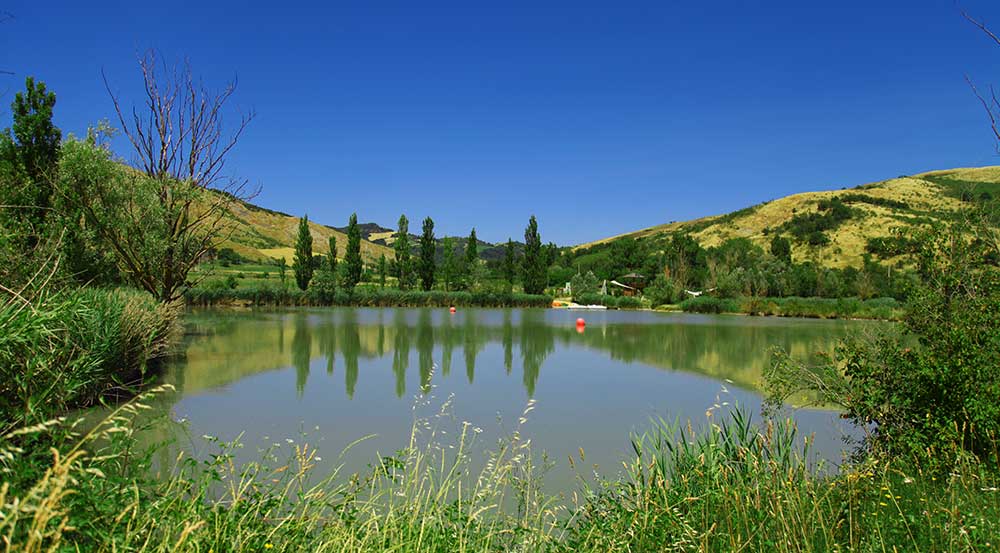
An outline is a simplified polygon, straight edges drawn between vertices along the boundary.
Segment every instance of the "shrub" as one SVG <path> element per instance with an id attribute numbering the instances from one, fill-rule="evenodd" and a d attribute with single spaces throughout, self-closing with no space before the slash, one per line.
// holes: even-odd
<path id="1" fill-rule="evenodd" d="M 872 452 L 892 458 L 916 459 L 934 468 L 949 469 L 961 453 L 972 454 L 980 460 L 996 463 L 995 438 L 1000 435 L 1000 373 L 995 369 L 1000 363 L 1000 269 L 982 262 L 988 251 L 969 241 L 970 230 L 961 224 L 949 231 L 921 239 L 920 266 L 923 278 L 909 296 L 901 333 L 886 330 L 869 339 L 856 338 L 841 345 L 833 356 L 824 356 L 816 366 L 806 366 L 783 355 L 767 375 L 771 405 L 777 405 L 792 394 L 808 391 L 825 402 L 841 404 L 853 422 L 870 430 L 865 441 Z M 875 310 L 892 309 L 889 299 L 872 300 Z"/>
<path id="2" fill-rule="evenodd" d="M 683 311 L 697 313 L 732 313 L 739 312 L 739 305 L 737 301 L 730 299 L 723 299 L 705 295 L 697 297 L 690 298 L 681 302 L 680 306 Z"/>

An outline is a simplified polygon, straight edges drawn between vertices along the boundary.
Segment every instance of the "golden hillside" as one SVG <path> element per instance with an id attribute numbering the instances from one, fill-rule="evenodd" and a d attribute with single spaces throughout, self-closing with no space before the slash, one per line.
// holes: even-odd
<path id="1" fill-rule="evenodd" d="M 228 247 L 245 257 L 258 260 L 283 257 L 291 264 L 300 218 L 253 205 L 247 202 L 237 201 L 232 203 L 227 219 L 231 226 L 226 231 L 228 238 L 221 243 L 219 247 Z M 313 240 L 313 253 L 327 255 L 329 249 L 328 245 L 330 236 L 336 236 L 338 257 L 343 258 L 348 238 L 344 233 L 310 220 L 309 225 Z M 384 253 L 388 259 L 393 256 L 393 251 L 389 248 L 362 239 L 361 248 L 362 258 L 369 263 L 374 262 Z"/>
<path id="2" fill-rule="evenodd" d="M 577 250 L 608 243 L 623 238 L 654 238 L 676 232 L 688 232 L 705 247 L 717 246 L 729 238 L 745 237 L 766 249 L 773 235 L 799 215 L 818 212 L 822 200 L 840 199 L 854 211 L 855 215 L 825 233 L 830 243 L 816 246 L 793 242 L 794 261 L 814 260 L 831 267 L 859 266 L 869 238 L 890 237 L 894 233 L 905 235 L 912 230 L 949 217 L 971 204 L 967 200 L 986 194 L 1000 199 L 1000 166 L 934 171 L 867 184 L 848 189 L 799 193 L 747 208 L 728 214 L 656 226 L 577 246 Z M 878 205 L 879 200 L 887 200 L 888 205 Z"/>

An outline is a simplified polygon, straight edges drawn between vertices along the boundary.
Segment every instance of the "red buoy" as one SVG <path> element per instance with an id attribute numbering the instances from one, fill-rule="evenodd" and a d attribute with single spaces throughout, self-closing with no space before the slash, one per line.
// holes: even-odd
<path id="1" fill-rule="evenodd" d="M 453 306 L 449 308 L 449 312 L 453 314 L 456 313 L 456 308 Z"/>
<path id="2" fill-rule="evenodd" d="M 582 318 L 578 318 L 576 321 L 576 325 L 580 327 L 585 326 L 585 320 Z"/>

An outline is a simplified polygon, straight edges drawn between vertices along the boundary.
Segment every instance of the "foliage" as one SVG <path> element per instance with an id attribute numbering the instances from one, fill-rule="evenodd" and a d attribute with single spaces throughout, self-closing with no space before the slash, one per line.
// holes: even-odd
<path id="1" fill-rule="evenodd" d="M 0 157 L 18 177 L 4 183 L 3 200 L 7 206 L 17 206 L 17 212 L 28 227 L 27 234 L 34 237 L 29 246 L 33 247 L 51 205 L 61 137 L 61 132 L 53 123 L 52 119 L 56 98 L 54 93 L 48 90 L 43 82 L 37 82 L 30 76 L 25 79 L 25 90 L 15 94 L 11 107 L 13 122 L 12 128 L 5 130 L 0 141 Z"/>
<path id="2" fill-rule="evenodd" d="M 517 273 L 517 260 L 515 248 L 513 240 L 509 238 L 504 247 L 504 255 L 502 267 L 503 278 L 511 285 L 513 285 L 515 281 Z"/>
<path id="3" fill-rule="evenodd" d="M 525 247 L 522 262 L 522 280 L 525 293 L 530 294 L 539 294 L 543 293 L 547 282 L 546 273 L 547 266 L 544 261 L 541 249 L 541 239 L 538 231 L 537 220 L 533 214 L 525 230 Z"/>
<path id="4" fill-rule="evenodd" d="M 791 265 L 792 259 L 791 245 L 789 240 L 776 234 L 772 239 L 770 245 L 770 253 L 777 259 Z"/>
<path id="5" fill-rule="evenodd" d="M 585 295 L 597 294 L 599 286 L 597 278 L 592 271 L 585 273 L 578 273 L 572 277 L 570 282 L 573 299 L 577 300 Z"/>
<path id="6" fill-rule="evenodd" d="M 875 197 L 869 195 L 857 193 L 849 193 L 838 196 L 839 201 L 850 203 L 864 203 L 872 205 L 894 209 L 903 210 L 909 209 L 909 205 L 905 202 L 889 198 Z"/>
<path id="7" fill-rule="evenodd" d="M 820 393 L 824 400 L 841 404 L 853 422 L 872 429 L 865 442 L 875 455 L 917 459 L 933 468 L 950 469 L 961 454 L 971 454 L 982 462 L 995 458 L 994 441 L 1000 433 L 1000 409 L 995 400 L 1000 391 L 1000 375 L 993 369 L 1000 361 L 1000 342 L 996 322 L 1000 316 L 1000 269 L 983 261 L 996 250 L 995 242 L 969 240 L 968 226 L 960 224 L 921 239 L 920 268 L 923 277 L 910 294 L 900 336 L 889 331 L 844 343 L 833 356 L 820 358 L 815 366 L 806 366 L 781 356 L 768 375 L 772 405 L 804 389 Z M 979 235 L 991 235 L 993 230 L 982 228 Z"/>
<path id="8" fill-rule="evenodd" d="M 357 220 L 357 214 L 353 212 L 349 219 L 347 230 L 347 244 L 345 253 L 344 264 L 343 287 L 349 291 L 353 290 L 356 285 L 361 281 L 363 270 L 363 262 L 361 256 L 361 235 Z"/>
<path id="9" fill-rule="evenodd" d="M 210 306 L 235 302 L 245 302 L 257 306 L 292 306 L 299 305 L 322 306 L 405 307 L 435 306 L 526 307 L 546 308 L 551 306 L 552 297 L 544 295 L 532 295 L 493 290 L 486 290 L 475 292 L 434 290 L 430 291 L 387 289 L 362 286 L 350 293 L 333 287 L 316 285 L 305 292 L 267 284 L 231 288 L 223 287 L 197 287 L 189 290 L 186 296 L 189 305 Z"/>
<path id="10" fill-rule="evenodd" d="M 292 266 L 297 286 L 303 291 L 307 289 L 311 280 L 313 275 L 312 250 L 312 238 L 308 223 L 308 215 L 304 215 L 299 222 L 297 237 L 295 246 L 293 262 Z"/>
<path id="11" fill-rule="evenodd" d="M 432 289 L 434 284 L 436 268 L 436 244 L 434 234 L 434 221 L 429 217 L 424 219 L 419 248 L 420 252 L 419 270 L 422 288 L 425 292 Z"/>
<path id="12" fill-rule="evenodd" d="M 337 245 L 336 235 L 331 235 L 328 240 L 328 250 L 329 252 L 327 256 L 327 270 L 333 275 L 337 275 L 338 270 Z"/>
<path id="13" fill-rule="evenodd" d="M 702 295 L 700 296 L 686 299 L 679 304 L 682 310 L 686 312 L 719 314 L 720 313 L 735 313 L 739 312 L 739 303 L 731 299 L 725 299 Z"/>
<path id="14" fill-rule="evenodd" d="M 899 234 L 886 237 L 875 237 L 867 239 L 865 249 L 865 251 L 873 255 L 883 258 L 887 258 L 901 255 L 918 253 L 920 248 L 920 243 L 908 237 Z"/>
<path id="15" fill-rule="evenodd" d="M 643 290 L 643 294 L 653 307 L 668 304 L 672 304 L 682 299 L 683 290 L 679 283 L 672 279 L 668 279 L 662 276 L 658 276 Z"/>
<path id="16" fill-rule="evenodd" d="M 398 285 L 401 290 L 408 290 L 412 285 L 415 278 L 411 265 L 410 256 L 411 256 L 409 236 L 408 220 L 404 214 L 400 216 L 398 223 L 398 229 L 396 235 L 396 239 L 393 245 L 395 253 L 395 262 L 396 276 L 398 280 Z"/>
<path id="17" fill-rule="evenodd" d="M 387 270 L 387 261 L 384 253 L 380 255 L 378 266 L 378 272 L 379 284 L 381 288 L 384 288 L 386 284 Z"/>
<path id="18" fill-rule="evenodd" d="M 469 236 L 466 242 L 465 251 L 465 263 L 467 267 L 471 267 L 479 262 L 478 243 L 478 237 L 477 239 L 475 228 L 472 228 Z"/>
<path id="19" fill-rule="evenodd" d="M 0 432 L 16 424 L 36 424 L 71 408 L 92 404 L 105 394 L 114 390 L 125 394 L 130 386 L 141 381 L 148 363 L 166 353 L 176 315 L 174 309 L 159 304 L 148 295 L 129 289 L 69 289 L 62 291 L 43 290 L 29 300 L 21 296 L 4 295 L 0 307 L 0 422 Z"/>
<path id="20" fill-rule="evenodd" d="M 443 253 L 442 258 L 441 273 L 444 284 L 445 290 L 449 291 L 456 287 L 460 273 L 461 256 L 454 238 L 450 237 L 445 237 L 442 244 Z"/>
<path id="21" fill-rule="evenodd" d="M 847 206 L 839 198 L 834 198 L 827 200 L 820 200 L 817 204 L 817 211 L 797 214 L 781 226 L 798 240 L 814 246 L 828 244 L 830 239 L 823 233 L 837 228 L 840 224 L 854 216 L 854 210 Z"/>

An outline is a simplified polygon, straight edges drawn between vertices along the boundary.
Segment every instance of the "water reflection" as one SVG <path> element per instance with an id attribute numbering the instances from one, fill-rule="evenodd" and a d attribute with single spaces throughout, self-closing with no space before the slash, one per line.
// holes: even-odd
<path id="1" fill-rule="evenodd" d="M 502 348 L 503 369 L 509 377 L 514 371 L 515 349 L 520 360 L 521 382 L 527 397 L 534 397 L 548 357 L 560 346 L 595 350 L 620 363 L 642 363 L 666 370 L 698 373 L 719 380 L 726 379 L 746 389 L 754 390 L 775 346 L 802 357 L 830 348 L 854 326 L 837 322 L 799 321 L 688 316 L 661 317 L 650 324 L 650 315 L 602 314 L 579 335 L 569 317 L 549 311 L 471 310 L 452 315 L 442 310 L 374 310 L 339 309 L 273 313 L 196 313 L 189 317 L 189 337 L 183 362 L 167 372 L 167 381 L 186 392 L 216 388 L 259 372 L 294 367 L 296 396 L 302 398 L 315 365 L 334 375 L 340 358 L 344 373 L 344 395 L 354 398 L 363 367 L 358 359 L 380 359 L 390 355 L 396 397 L 401 398 L 407 394 L 407 375 L 411 365 L 411 350 L 415 344 L 419 393 L 431 390 L 435 367 L 440 367 L 441 377 L 449 376 L 456 347 L 460 349 L 468 384 L 476 382 L 477 359 L 491 343 Z"/>

